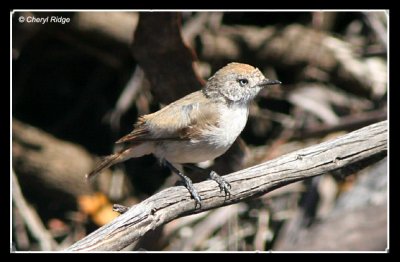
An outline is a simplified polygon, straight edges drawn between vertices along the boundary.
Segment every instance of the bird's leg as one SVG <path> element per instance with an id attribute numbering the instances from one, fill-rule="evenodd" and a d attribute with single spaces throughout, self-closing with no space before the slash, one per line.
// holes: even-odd
<path id="1" fill-rule="evenodd" d="M 209 174 L 209 178 L 217 182 L 219 186 L 220 190 L 220 192 L 224 191 L 225 195 L 225 196 L 230 197 L 231 194 L 229 190 L 231 187 L 231 186 L 223 177 L 219 175 L 214 171 L 210 171 L 206 169 L 201 168 L 193 164 L 184 164 L 183 166 L 193 170 L 205 173 L 205 172 Z"/>
<path id="2" fill-rule="evenodd" d="M 174 173 L 176 174 L 181 178 L 184 185 L 188 190 L 193 198 L 194 198 L 196 203 L 195 207 L 196 207 L 198 203 L 201 209 L 201 198 L 200 196 L 194 188 L 192 182 L 190 178 L 185 175 L 175 167 L 169 162 L 166 160 L 164 160 L 164 164 Z"/>

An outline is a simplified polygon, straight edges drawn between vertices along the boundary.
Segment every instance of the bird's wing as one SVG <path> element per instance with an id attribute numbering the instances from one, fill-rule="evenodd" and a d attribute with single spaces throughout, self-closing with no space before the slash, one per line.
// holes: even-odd
<path id="1" fill-rule="evenodd" d="M 119 139 L 116 143 L 124 143 L 129 142 L 131 143 L 147 141 L 152 141 L 175 140 L 195 138 L 201 136 L 200 130 L 206 128 L 210 128 L 214 126 L 218 126 L 219 116 L 216 112 L 218 104 L 207 99 L 202 92 L 198 91 L 188 95 L 175 102 L 170 104 L 157 112 L 140 117 L 137 123 L 135 124 L 134 129 L 131 133 Z"/>

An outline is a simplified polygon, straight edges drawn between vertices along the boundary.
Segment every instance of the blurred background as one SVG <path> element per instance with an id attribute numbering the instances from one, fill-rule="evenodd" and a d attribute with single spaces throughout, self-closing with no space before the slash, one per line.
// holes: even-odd
<path id="1" fill-rule="evenodd" d="M 177 179 L 152 156 L 130 160 L 102 173 L 90 184 L 83 177 L 103 156 L 115 151 L 114 141 L 130 131 L 138 116 L 152 112 L 189 93 L 198 90 L 215 71 L 230 62 L 247 63 L 259 68 L 268 78 L 281 80 L 284 84 L 263 90 L 251 106 L 248 122 L 241 136 L 227 153 L 208 165 L 220 174 L 225 174 L 269 160 L 289 152 L 324 141 L 387 118 L 387 39 L 388 13 L 383 11 L 353 12 L 317 12 L 55 12 L 13 12 L 12 19 L 12 250 L 62 250 L 119 215 L 111 210 L 113 202 L 130 207 L 161 190 L 175 185 Z M 387 162 L 386 158 L 362 170 L 343 170 L 286 186 L 260 197 L 233 205 L 174 220 L 129 246 L 125 250 L 186 251 L 286 251 L 299 250 L 384 251 L 387 247 Z M 189 174 L 195 182 L 203 180 L 198 174 Z"/>

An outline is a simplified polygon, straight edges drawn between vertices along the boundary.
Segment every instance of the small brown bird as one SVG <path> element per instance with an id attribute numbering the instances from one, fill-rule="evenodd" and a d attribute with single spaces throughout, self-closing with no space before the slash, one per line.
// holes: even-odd
<path id="1" fill-rule="evenodd" d="M 104 169 L 123 161 L 152 153 L 175 173 L 180 176 L 184 184 L 195 200 L 197 204 L 201 205 L 201 198 L 194 188 L 190 179 L 177 169 L 176 164 L 182 164 L 189 167 L 196 168 L 192 164 L 214 159 L 226 152 L 243 130 L 247 121 L 249 109 L 249 104 L 262 88 L 268 85 L 282 84 L 280 81 L 267 79 L 258 69 L 248 64 L 230 63 L 215 73 L 201 90 L 192 93 L 166 106 L 157 112 L 140 117 L 134 126 L 133 131 L 120 139 L 115 143 L 124 145 L 124 149 L 107 157 L 92 171 L 85 176 L 89 179 Z M 212 170 L 209 177 L 216 181 L 225 194 L 229 194 L 230 184 Z"/>

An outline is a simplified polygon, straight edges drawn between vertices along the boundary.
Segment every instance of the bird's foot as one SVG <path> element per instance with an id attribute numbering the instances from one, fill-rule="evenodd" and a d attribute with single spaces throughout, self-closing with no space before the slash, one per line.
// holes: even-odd
<path id="1" fill-rule="evenodd" d="M 217 182 L 219 186 L 220 190 L 220 192 L 224 191 L 225 193 L 225 197 L 230 197 L 231 194 L 229 188 L 230 190 L 231 186 L 230 183 L 226 181 L 223 177 L 218 175 L 215 171 L 211 171 L 209 176 L 211 177 L 209 178 Z"/>
<path id="2" fill-rule="evenodd" d="M 179 175 L 182 179 L 181 181 L 183 184 L 188 190 L 191 195 L 195 201 L 196 203 L 195 208 L 196 208 L 198 204 L 201 209 L 201 198 L 200 196 L 193 186 L 193 184 L 190 178 L 186 176 L 181 173 Z"/>
<path id="3" fill-rule="evenodd" d="M 193 184 L 190 178 L 185 175 L 169 162 L 165 160 L 164 159 L 164 164 L 174 173 L 178 175 L 181 179 L 181 183 L 186 187 L 191 195 L 194 199 L 196 203 L 195 204 L 195 208 L 196 208 L 198 204 L 201 209 L 201 198 L 200 196 L 193 186 Z"/>

